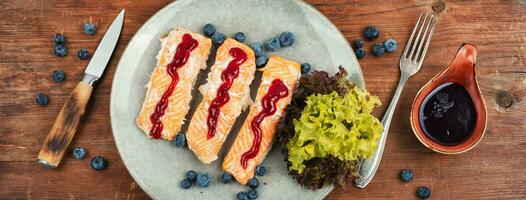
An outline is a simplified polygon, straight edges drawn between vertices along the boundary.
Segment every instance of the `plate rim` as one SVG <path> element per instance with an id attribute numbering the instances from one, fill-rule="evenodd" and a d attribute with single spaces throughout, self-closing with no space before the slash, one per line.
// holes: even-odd
<path id="1" fill-rule="evenodd" d="M 130 175 L 133 179 L 150 198 L 154 199 L 158 199 L 158 197 L 154 195 L 138 177 L 135 171 L 128 166 L 128 161 L 123 157 L 121 152 L 121 148 L 117 142 L 116 137 L 115 130 L 117 130 L 114 123 L 116 115 L 116 111 L 113 105 L 115 100 L 115 81 L 118 77 L 117 74 L 122 73 L 123 68 L 119 67 L 124 61 L 124 56 L 130 47 L 129 44 L 136 40 L 137 40 L 138 34 L 143 31 L 146 27 L 145 25 L 157 19 L 163 13 L 170 8 L 177 6 L 179 4 L 183 4 L 187 1 L 194 1 L 192 0 L 178 0 L 170 3 L 166 5 L 152 15 L 149 19 L 144 22 L 141 26 L 133 35 L 127 43 L 125 48 L 122 53 L 116 66 L 116 69 L 113 75 L 112 81 L 112 85 L 110 91 L 109 111 L 110 119 L 110 124 L 112 132 L 112 136 L 114 140 L 116 148 L 120 158 L 123 162 L 124 166 Z M 334 23 L 321 12 L 317 9 L 311 5 L 307 3 L 302 0 L 290 0 L 302 5 L 309 9 L 314 13 L 318 15 L 321 19 L 327 22 L 338 33 L 340 37 L 346 41 L 346 46 L 353 52 L 352 46 L 349 43 L 345 36 Z M 365 89 L 365 83 L 361 67 L 355 55 L 351 53 L 352 60 L 354 60 L 357 65 L 357 74 L 359 78 L 361 83 L 357 84 L 364 87 L 361 89 Z M 335 188 L 334 184 L 320 197 L 323 199 L 327 197 Z"/>

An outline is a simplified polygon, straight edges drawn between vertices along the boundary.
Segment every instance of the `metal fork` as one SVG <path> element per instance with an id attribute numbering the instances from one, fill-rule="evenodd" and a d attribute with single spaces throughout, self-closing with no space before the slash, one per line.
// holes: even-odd
<path id="1" fill-rule="evenodd" d="M 384 128 L 384 130 L 378 142 L 377 150 L 372 158 L 362 160 L 359 169 L 359 178 L 355 179 L 354 182 L 355 186 L 362 188 L 366 187 L 372 179 L 376 172 L 380 163 L 385 145 L 391 120 L 393 116 L 398 100 L 405 84 L 410 76 L 411 76 L 418 72 L 424 59 L 434 31 L 437 19 L 434 15 L 430 15 L 427 13 L 422 13 L 419 18 L 415 26 L 402 55 L 399 64 L 401 75 L 395 94 L 381 122 Z M 415 33 L 418 32 L 415 39 Z"/>

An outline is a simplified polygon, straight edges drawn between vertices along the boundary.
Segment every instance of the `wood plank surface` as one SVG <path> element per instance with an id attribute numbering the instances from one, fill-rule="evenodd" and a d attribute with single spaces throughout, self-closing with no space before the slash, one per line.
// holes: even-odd
<path id="1" fill-rule="evenodd" d="M 382 31 L 379 41 L 392 37 L 399 41 L 399 51 L 378 58 L 371 56 L 372 41 L 366 44 L 368 56 L 360 61 L 368 90 L 373 94 L 379 96 L 384 104 L 375 114 L 381 116 L 394 92 L 399 76 L 398 59 L 420 11 L 438 12 L 440 19 L 428 55 L 420 72 L 410 79 L 402 95 L 392 123 L 382 163 L 372 183 L 365 189 L 357 189 L 350 184 L 345 188 L 337 188 L 327 199 L 416 199 L 415 191 L 418 186 L 426 185 L 432 189 L 431 199 L 526 199 L 526 73 L 526 0 L 433 1 L 407 0 L 370 1 L 362 0 L 307 0 L 315 7 L 327 16 L 342 32 L 350 42 L 361 36 L 361 30 L 368 24 L 376 24 Z M 167 0 L 150 1 L 142 0 L 105 1 L 71 0 L 61 1 L 39 0 L 0 0 L 0 199 L 148 199 L 146 195 L 129 175 L 118 154 L 113 140 L 109 118 L 109 104 L 111 83 L 118 59 L 132 36 L 148 18 L 171 1 Z M 475 149 L 461 155 L 441 155 L 426 149 L 413 135 L 409 122 L 409 109 L 418 90 L 431 78 L 442 70 L 453 58 L 460 45 L 466 42 L 475 44 L 479 50 L 476 69 L 477 77 L 488 108 L 488 123 L 484 138 Z M 87 48 L 92 53 L 103 34 L 121 8 L 126 8 L 126 18 L 123 32 L 115 53 L 103 77 L 96 86 L 85 116 L 72 143 L 71 147 L 82 146 L 88 148 L 88 158 L 100 154 L 109 160 L 109 168 L 99 173 L 89 168 L 90 159 L 76 161 L 67 155 L 58 169 L 46 169 L 35 162 L 40 147 L 62 105 L 81 77 L 88 61 L 79 60 L 75 55 L 79 48 Z M 68 56 L 60 58 L 53 55 L 53 34 L 63 32 L 67 38 Z M 415 180 L 405 184 L 399 181 L 398 173 L 403 167 L 415 170 Z M 91 20 L 98 28 L 96 35 L 90 36 L 82 34 L 81 24 Z M 56 83 L 51 80 L 51 72 L 56 69 L 64 70 L 67 75 L 66 82 Z M 35 95 L 39 92 L 47 93 L 51 100 L 47 106 L 36 106 Z"/>

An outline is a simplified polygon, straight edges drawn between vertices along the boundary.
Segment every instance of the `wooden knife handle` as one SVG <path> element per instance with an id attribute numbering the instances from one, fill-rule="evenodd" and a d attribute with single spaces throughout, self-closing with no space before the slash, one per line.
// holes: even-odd
<path id="1" fill-rule="evenodd" d="M 90 84 L 83 82 L 79 82 L 66 102 L 60 111 L 53 126 L 47 136 L 39 153 L 37 162 L 51 168 L 57 167 L 69 145 L 75 133 L 80 120 L 85 111 L 85 109 L 91 95 L 93 88 Z"/>

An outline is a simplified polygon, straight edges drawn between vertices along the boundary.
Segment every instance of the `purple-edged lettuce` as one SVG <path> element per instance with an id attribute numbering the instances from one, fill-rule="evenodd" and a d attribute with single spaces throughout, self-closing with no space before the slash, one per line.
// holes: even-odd
<path id="1" fill-rule="evenodd" d="M 315 71 L 310 75 L 303 76 L 293 96 L 292 104 L 288 106 L 285 114 L 278 126 L 278 133 L 279 139 L 283 146 L 282 150 L 286 157 L 290 174 L 302 185 L 311 189 L 316 189 L 330 184 L 337 183 L 344 185 L 347 178 L 357 175 L 357 164 L 360 159 L 372 156 L 377 147 L 377 141 L 383 129 L 381 123 L 371 113 L 374 108 L 380 105 L 378 98 L 366 92 L 361 90 L 346 79 L 348 73 L 341 67 L 339 73 L 332 77 L 325 72 Z"/>

